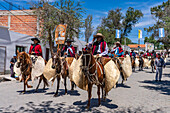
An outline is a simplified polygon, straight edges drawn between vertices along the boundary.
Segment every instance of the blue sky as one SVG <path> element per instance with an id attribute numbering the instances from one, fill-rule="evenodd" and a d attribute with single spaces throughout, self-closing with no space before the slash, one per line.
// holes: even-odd
<path id="1" fill-rule="evenodd" d="M 107 16 L 107 12 L 112 9 L 120 8 L 122 9 L 122 13 L 125 14 L 125 13 L 128 8 L 128 7 L 132 7 L 136 9 L 138 9 L 142 11 L 144 15 L 139 21 L 139 23 L 134 26 L 131 33 L 128 36 L 133 42 L 138 43 L 138 39 L 137 37 L 138 31 L 140 28 L 143 32 L 143 38 L 141 39 L 141 43 L 144 43 L 144 38 L 145 36 L 149 36 L 143 29 L 147 27 L 152 26 L 155 22 L 155 21 L 151 15 L 150 12 L 150 8 L 154 6 L 156 6 L 162 4 L 162 2 L 166 2 L 168 0 L 82 0 L 84 1 L 83 8 L 84 6 L 87 10 L 86 13 L 83 18 L 86 18 L 88 14 L 94 15 L 93 16 L 93 25 L 95 29 L 101 22 L 101 18 Z M 38 1 L 36 0 L 5 0 L 11 2 L 16 6 L 20 6 L 22 8 L 29 9 L 29 5 L 28 2 L 34 1 Z M 2 4 L 9 9 L 10 8 L 8 3 L 6 3 L 2 0 L 0 0 L 1 5 Z M 1 6 L 0 5 L 0 10 L 4 10 L 5 9 Z M 84 34 L 81 38 L 81 40 L 84 40 Z M 17 9 L 14 7 L 12 7 L 12 9 Z M 56 1 L 54 0 L 49 0 L 52 1 Z M 92 37 L 89 39 L 92 40 Z M 83 29 L 82 32 L 84 31 Z"/>

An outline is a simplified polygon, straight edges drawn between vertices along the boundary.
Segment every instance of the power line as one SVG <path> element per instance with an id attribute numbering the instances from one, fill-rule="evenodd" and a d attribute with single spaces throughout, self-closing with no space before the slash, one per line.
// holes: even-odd
<path id="1" fill-rule="evenodd" d="M 4 6 L 0 3 L 0 7 L 1 6 L 4 8 L 10 13 L 22 22 L 31 28 L 35 30 L 36 30 L 38 29 L 34 28 L 28 24 L 26 23 L 21 19 L 15 15 Z"/>
<path id="2" fill-rule="evenodd" d="M 2 0 L 5 2 L 9 4 L 18 9 L 23 11 L 25 13 L 32 16 L 31 14 L 27 12 L 16 6 L 9 2 L 5 0 Z M 35 16 L 32 17 L 37 18 Z"/>

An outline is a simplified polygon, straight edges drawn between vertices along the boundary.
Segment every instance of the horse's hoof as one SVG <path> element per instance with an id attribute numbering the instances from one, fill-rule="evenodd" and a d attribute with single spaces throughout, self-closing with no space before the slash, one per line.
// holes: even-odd
<path id="1" fill-rule="evenodd" d="M 21 91 L 23 92 L 20 92 L 20 94 L 25 94 L 25 91 Z"/>
<path id="2" fill-rule="evenodd" d="M 90 108 L 90 106 L 87 106 L 86 109 L 89 110 Z"/>
<path id="3" fill-rule="evenodd" d="M 57 97 L 58 95 L 59 94 L 55 94 L 54 97 Z"/>
<path id="4" fill-rule="evenodd" d="M 29 85 L 28 84 L 27 88 L 33 88 L 33 86 Z"/>

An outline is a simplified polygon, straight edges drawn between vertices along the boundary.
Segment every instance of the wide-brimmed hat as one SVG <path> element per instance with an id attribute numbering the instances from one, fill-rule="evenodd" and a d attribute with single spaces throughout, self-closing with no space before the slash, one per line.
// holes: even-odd
<path id="1" fill-rule="evenodd" d="M 64 42 L 74 42 L 74 40 L 70 39 L 68 39 Z"/>
<path id="2" fill-rule="evenodd" d="M 116 44 L 120 44 L 120 42 L 118 41 L 116 42 L 114 43 Z"/>
<path id="3" fill-rule="evenodd" d="M 105 38 L 101 33 L 96 33 L 98 34 L 94 35 L 94 38 L 100 37 Z"/>
<path id="4" fill-rule="evenodd" d="M 37 40 L 38 42 L 39 44 L 40 42 L 41 41 L 37 38 L 31 38 L 32 41 Z"/>

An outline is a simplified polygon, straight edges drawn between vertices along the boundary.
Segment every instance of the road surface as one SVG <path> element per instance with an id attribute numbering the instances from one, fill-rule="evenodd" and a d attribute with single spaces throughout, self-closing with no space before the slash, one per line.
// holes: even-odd
<path id="1" fill-rule="evenodd" d="M 54 93 L 56 90 L 56 81 L 52 87 L 50 82 L 50 87 L 45 90 L 42 90 L 42 83 L 37 93 L 34 91 L 37 84 L 36 80 L 33 84 L 30 80 L 29 84 L 31 84 L 35 87 L 26 90 L 29 91 L 25 94 L 19 94 L 23 89 L 23 83 L 19 83 L 18 81 L 14 81 L 0 82 L 0 112 L 36 112 L 34 113 L 41 112 L 114 112 L 118 113 L 127 112 L 153 112 L 160 113 L 164 112 L 166 113 L 170 112 L 170 58 L 168 58 L 169 64 L 164 70 L 163 73 L 163 77 L 161 82 L 154 82 L 155 73 L 151 73 L 151 69 L 144 69 L 144 71 L 137 71 L 132 74 L 128 79 L 125 85 L 118 84 L 118 86 L 115 90 L 114 87 L 108 94 L 106 102 L 102 102 L 100 107 L 98 105 L 97 90 L 96 86 L 93 87 L 91 103 L 91 107 L 88 111 L 86 108 L 87 100 L 87 92 L 78 88 L 78 87 L 73 91 L 68 91 L 68 95 L 64 95 L 64 88 L 62 83 L 60 89 L 58 97 L 53 97 Z M 69 90 L 70 89 L 70 85 L 69 80 L 67 84 Z"/>

